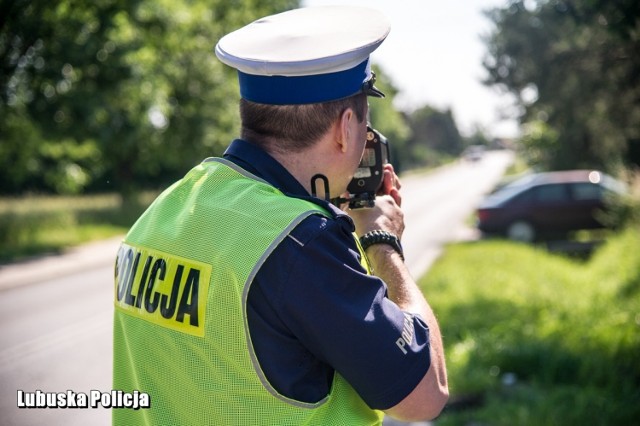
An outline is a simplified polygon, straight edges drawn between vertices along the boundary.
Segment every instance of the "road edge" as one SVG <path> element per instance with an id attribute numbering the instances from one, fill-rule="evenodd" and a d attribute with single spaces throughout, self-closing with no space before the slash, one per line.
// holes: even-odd
<path id="1" fill-rule="evenodd" d="M 40 256 L 36 258 L 20 261 L 0 266 L 0 292 L 23 285 L 32 284 L 47 279 L 52 279 L 101 266 L 105 266 L 114 262 L 119 244 L 123 240 L 124 234 L 114 237 L 88 243 L 70 248 L 61 253 Z"/>

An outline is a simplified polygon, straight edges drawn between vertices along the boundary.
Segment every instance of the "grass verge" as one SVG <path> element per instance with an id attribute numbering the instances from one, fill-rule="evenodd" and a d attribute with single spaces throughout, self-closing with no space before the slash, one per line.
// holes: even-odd
<path id="1" fill-rule="evenodd" d="M 117 194 L 71 197 L 49 196 L 36 196 L 17 198 L 0 198 L 0 263 L 6 263 L 30 256 L 46 253 L 56 253 L 68 247 L 125 233 L 158 193 L 146 192 L 125 201 Z"/>
<path id="2" fill-rule="evenodd" d="M 436 423 L 440 425 L 612 425 L 633 424 L 640 416 L 640 361 L 640 235 L 636 226 L 611 238 L 587 261 L 577 261 L 524 245 L 501 241 L 492 241 L 453 245 L 419 283 L 438 316 L 443 332 L 450 380 L 451 403 Z"/>

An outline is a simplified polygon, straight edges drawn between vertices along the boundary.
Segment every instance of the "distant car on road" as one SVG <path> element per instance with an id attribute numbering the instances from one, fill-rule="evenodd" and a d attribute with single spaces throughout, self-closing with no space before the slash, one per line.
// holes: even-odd
<path id="1" fill-rule="evenodd" d="M 569 231 L 601 228 L 605 226 L 598 220 L 596 211 L 607 209 L 605 200 L 608 195 L 623 194 L 626 190 L 624 184 L 601 172 L 592 170 L 572 170 L 527 175 L 501 188 L 486 198 L 477 209 L 478 221 L 477 228 L 485 234 L 499 234 L 514 240 L 529 242 L 548 237 L 565 237 Z"/>
<path id="2" fill-rule="evenodd" d="M 462 158 L 468 161 L 473 162 L 480 161 L 485 153 L 485 147 L 481 145 L 471 145 L 464 150 L 462 154 Z"/>

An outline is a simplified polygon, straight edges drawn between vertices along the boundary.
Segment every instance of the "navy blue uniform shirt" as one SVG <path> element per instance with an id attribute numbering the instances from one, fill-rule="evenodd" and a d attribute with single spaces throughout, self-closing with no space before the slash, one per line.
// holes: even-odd
<path id="1" fill-rule="evenodd" d="M 278 162 L 257 146 L 242 140 L 234 140 L 225 153 L 224 157 L 277 188 L 288 196 L 312 200 L 332 213 L 332 218 L 314 214 L 301 222 L 264 262 L 250 287 L 247 303 L 249 332 L 257 359 L 269 384 L 282 395 L 299 401 L 318 402 L 329 394 L 335 370 L 340 373 L 372 409 L 388 409 L 403 400 L 416 386 L 429 369 L 429 331 L 422 318 L 404 313 L 386 297 L 386 284 L 379 278 L 367 275 L 360 263 L 360 254 L 353 238 L 354 224 L 346 213 L 325 201 L 310 197 L 304 187 Z M 411 342 L 401 342 L 403 329 L 410 338 Z"/>

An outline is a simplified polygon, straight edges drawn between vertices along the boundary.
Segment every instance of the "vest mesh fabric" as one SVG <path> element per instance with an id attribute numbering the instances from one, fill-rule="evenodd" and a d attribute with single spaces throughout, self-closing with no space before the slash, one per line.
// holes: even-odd
<path id="1" fill-rule="evenodd" d="M 261 376 L 257 361 L 253 358 L 246 317 L 246 300 L 251 281 L 264 260 L 293 227 L 310 214 L 326 214 L 315 204 L 285 196 L 276 189 L 219 159 L 198 165 L 160 196 L 138 220 L 126 237 L 125 244 L 140 250 L 151 249 L 165 257 L 167 263 L 188 260 L 211 266 L 206 299 L 201 299 L 206 286 L 201 285 L 198 302 L 207 304 L 198 324 L 205 331 L 201 337 L 165 327 L 144 319 L 144 302 L 139 315 L 123 309 L 116 296 L 114 324 L 114 389 L 147 392 L 151 399 L 151 409 L 113 409 L 113 424 L 120 425 L 355 425 L 381 424 L 382 413 L 370 409 L 344 379 L 336 372 L 330 393 L 325 400 L 315 404 L 296 402 L 277 394 Z M 134 281 L 131 292 L 136 295 L 140 271 Z M 120 270 L 116 266 L 116 295 Z"/>

